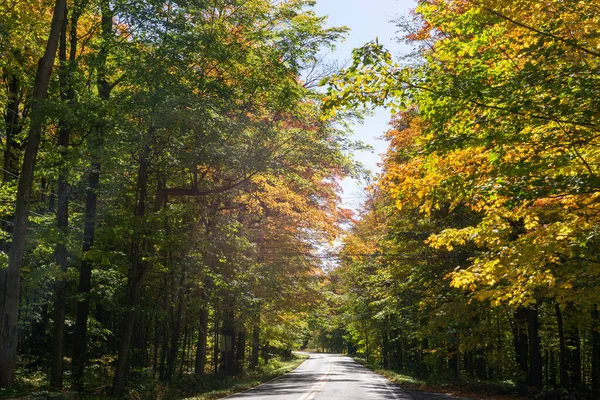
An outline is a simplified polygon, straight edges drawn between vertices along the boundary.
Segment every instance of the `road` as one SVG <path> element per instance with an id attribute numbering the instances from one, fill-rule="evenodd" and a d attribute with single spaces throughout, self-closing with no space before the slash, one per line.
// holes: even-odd
<path id="1" fill-rule="evenodd" d="M 322 400 L 328 399 L 363 400 L 392 399 L 403 400 L 444 400 L 457 399 L 447 395 L 425 393 L 420 391 L 403 389 L 383 377 L 372 372 L 348 357 L 340 355 L 312 353 L 309 359 L 294 371 L 284 376 L 244 392 L 225 398 L 229 400 L 243 400 Z"/>

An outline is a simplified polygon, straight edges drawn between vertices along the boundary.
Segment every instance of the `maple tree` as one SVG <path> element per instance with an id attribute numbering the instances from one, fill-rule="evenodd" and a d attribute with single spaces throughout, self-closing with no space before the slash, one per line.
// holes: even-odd
<path id="1" fill-rule="evenodd" d="M 319 269 L 315 243 L 331 241 L 340 229 L 336 181 L 355 170 L 349 154 L 354 146 L 334 121 L 321 121 L 318 108 L 322 95 L 301 81 L 302 71 L 316 62 L 318 53 L 342 37 L 346 28 L 325 28 L 325 19 L 311 11 L 312 1 L 291 1 L 133 2 L 89 0 L 58 3 L 54 9 L 46 2 L 12 1 L 2 5 L 2 86 L 4 171 L 2 189 L 2 263 L 0 270 L 3 316 L 1 330 L 11 335 L 0 350 L 0 386 L 12 388 L 15 371 L 51 368 L 48 381 L 52 388 L 72 387 L 85 392 L 100 390 L 90 377 L 95 367 L 111 365 L 103 376 L 112 377 L 112 395 L 121 396 L 142 368 L 161 385 L 193 372 L 201 388 L 210 370 L 217 376 L 241 373 L 246 367 L 265 367 L 276 348 L 286 355 L 301 331 L 303 313 L 318 297 Z M 43 85 L 34 86 L 36 58 L 42 56 L 51 20 L 52 30 L 44 58 Z M 47 360 L 44 345 L 52 341 L 53 353 Z M 253 353 L 246 361 L 246 348 Z"/>
<path id="2" fill-rule="evenodd" d="M 463 259 L 445 272 L 446 284 L 466 292 L 492 310 L 508 307 L 515 310 L 513 329 L 516 360 L 530 385 L 542 389 L 542 356 L 539 335 L 540 318 L 549 306 L 557 321 L 562 387 L 588 387 L 598 397 L 598 332 L 596 313 L 598 301 L 597 216 L 598 98 L 593 76 L 598 73 L 598 40 L 591 27 L 598 25 L 596 3 L 572 2 L 449 1 L 421 1 L 415 11 L 412 30 L 403 38 L 415 46 L 416 58 L 398 62 L 376 41 L 354 51 L 353 64 L 331 79 L 325 109 L 332 115 L 341 107 L 359 107 L 364 104 L 383 105 L 401 111 L 390 134 L 391 147 L 379 185 L 399 213 L 417 213 L 411 230 L 442 212 L 463 218 L 447 226 L 438 222 L 421 241 L 430 251 L 460 256 L 466 247 L 471 249 Z M 569 361 L 570 357 L 580 358 L 579 349 L 574 356 L 564 343 L 568 335 L 573 344 L 582 340 L 571 324 L 566 335 L 562 315 L 565 310 L 573 316 L 574 309 L 588 316 L 579 322 L 579 329 L 589 329 L 591 373 L 585 384 L 578 363 Z M 550 337 L 541 340 L 544 350 L 553 349 Z M 401 237 L 391 241 L 396 246 L 405 246 L 406 240 Z"/>

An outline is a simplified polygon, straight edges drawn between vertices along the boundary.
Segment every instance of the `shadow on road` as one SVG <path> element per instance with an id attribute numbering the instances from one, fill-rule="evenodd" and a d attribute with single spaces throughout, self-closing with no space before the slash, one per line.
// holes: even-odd
<path id="1" fill-rule="evenodd" d="M 231 398 L 240 399 L 267 399 L 296 400 L 308 395 L 310 399 L 319 400 L 324 400 L 329 398 L 344 399 L 418 400 L 460 400 L 449 395 L 443 394 L 429 393 L 414 389 L 405 389 L 376 374 L 346 356 L 330 355 L 323 357 L 313 355 L 313 359 L 328 358 L 334 367 L 325 373 L 322 368 L 318 371 L 297 370 L 245 392 L 236 394 Z"/>

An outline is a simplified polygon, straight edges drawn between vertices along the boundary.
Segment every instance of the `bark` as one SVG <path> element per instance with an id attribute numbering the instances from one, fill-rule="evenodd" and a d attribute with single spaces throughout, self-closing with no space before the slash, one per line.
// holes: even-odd
<path id="1" fill-rule="evenodd" d="M 534 307 L 527 310 L 527 315 L 529 346 L 529 370 L 528 383 L 533 387 L 540 390 L 543 389 L 543 385 L 542 372 L 543 366 L 540 347 L 539 327 L 537 306 Z"/>
<path id="2" fill-rule="evenodd" d="M 550 351 L 549 368 L 549 377 L 548 381 L 549 385 L 553 388 L 557 386 L 557 381 L 556 377 L 557 373 L 556 368 L 556 355 L 554 351 Z"/>
<path id="3" fill-rule="evenodd" d="M 54 317 L 52 356 L 50 378 L 50 386 L 62 390 L 64 345 L 64 325 L 66 302 L 66 294 L 67 252 L 66 244 L 68 235 L 68 219 L 69 215 L 68 202 L 68 175 L 69 171 L 68 160 L 68 148 L 70 140 L 70 128 L 66 122 L 62 121 L 59 124 L 59 151 L 61 155 L 61 165 L 59 170 L 57 196 L 58 200 L 57 215 L 57 226 L 59 236 L 55 251 L 56 262 L 59 269 L 55 284 Z M 77 52 L 77 35 L 78 13 L 77 9 L 73 9 L 70 25 L 70 53 L 67 61 L 67 12 L 65 8 L 65 19 L 63 23 L 59 48 L 59 58 L 60 62 L 59 79 L 61 98 L 62 102 L 72 102 L 75 96 L 72 81 L 73 70 Z"/>
<path id="4" fill-rule="evenodd" d="M 198 336 L 195 363 L 195 374 L 197 377 L 204 376 L 207 354 L 208 321 L 208 312 L 207 297 L 205 292 L 203 290 L 202 295 L 202 304 L 199 317 L 200 326 Z"/>
<path id="5" fill-rule="evenodd" d="M 386 329 L 382 329 L 382 357 L 383 365 L 384 369 L 390 368 L 389 367 L 389 337 L 388 332 Z"/>
<path id="6" fill-rule="evenodd" d="M 87 361 L 87 328 L 90 306 L 90 301 L 89 297 L 92 285 L 91 281 L 93 262 L 86 256 L 93 247 L 95 235 L 97 196 L 101 167 L 98 155 L 93 155 L 93 160 L 88 172 L 88 184 L 86 198 L 82 252 L 78 290 L 81 300 L 77 302 L 76 321 L 73 340 L 73 376 L 75 387 L 80 390 L 83 388 L 83 377 L 85 365 Z M 106 102 L 110 97 L 111 87 L 106 80 L 106 61 L 108 50 L 108 45 L 112 32 L 113 16 L 107 1 L 100 1 L 102 16 L 102 32 L 103 40 L 102 47 L 99 53 L 99 64 L 97 68 L 97 86 L 100 99 Z M 95 146 L 101 148 L 103 144 L 103 125 L 99 130 L 99 139 Z"/>
<path id="7" fill-rule="evenodd" d="M 179 376 L 179 378 L 181 378 L 183 374 L 184 365 L 188 364 L 187 363 L 187 358 L 188 354 L 187 351 L 189 332 L 187 320 L 187 313 L 186 315 L 186 321 L 184 325 L 184 335 L 181 354 L 182 354 L 180 361 Z"/>
<path id="8" fill-rule="evenodd" d="M 246 345 L 246 331 L 241 329 L 238 334 L 236 348 L 236 370 L 239 372 L 243 372 L 244 368 L 245 353 Z"/>
<path id="9" fill-rule="evenodd" d="M 121 329 L 120 341 L 112 389 L 112 395 L 116 397 L 120 396 L 124 388 L 128 372 L 129 353 L 136 314 L 135 308 L 138 304 L 143 281 L 149 270 L 149 264 L 144 258 L 144 252 L 146 245 L 145 241 L 140 241 L 135 234 L 132 240 L 131 259 L 131 265 L 128 278 L 126 301 L 126 309 L 124 313 Z M 148 163 L 149 145 L 146 143 L 141 155 L 137 186 L 138 198 L 135 212 L 135 216 L 138 220 L 137 232 L 141 232 L 144 228 L 143 216 L 145 216 L 148 184 Z"/>
<path id="10" fill-rule="evenodd" d="M 518 308 L 514 314 L 513 333 L 513 340 L 514 344 L 516 361 L 523 376 L 527 377 L 529 372 L 528 363 L 528 357 L 529 351 L 528 347 L 527 326 L 527 310 L 523 308 Z"/>
<path id="11" fill-rule="evenodd" d="M 260 317 L 257 318 L 253 327 L 252 338 L 252 347 L 250 363 L 249 365 L 250 369 L 257 369 L 259 362 L 259 356 L 260 334 L 260 326 L 259 321 Z"/>
<path id="12" fill-rule="evenodd" d="M 559 371 L 560 387 L 568 387 L 569 378 L 568 371 L 567 354 L 565 342 L 564 328 L 562 312 L 558 303 L 555 303 L 555 311 L 557 322 L 559 338 Z"/>
<path id="13" fill-rule="evenodd" d="M 215 306 L 213 330 L 214 330 L 213 352 L 214 374 L 216 375 L 218 374 L 219 358 L 219 329 L 218 310 L 216 306 Z"/>
<path id="14" fill-rule="evenodd" d="M 3 174 L 3 182 L 13 181 L 18 174 L 18 164 L 20 147 L 15 140 L 16 136 L 20 134 L 22 128 L 20 115 L 21 99 L 21 83 L 18 77 L 13 74 L 6 76 L 7 84 L 7 104 L 4 117 L 6 130 L 5 133 L 6 135 L 4 153 Z"/>
<path id="15" fill-rule="evenodd" d="M 233 303 L 231 301 L 223 315 L 222 334 L 223 341 L 222 346 L 222 352 L 223 366 L 225 375 L 230 376 L 236 373 L 234 344 L 235 336 L 235 324 L 233 307 Z"/>
<path id="16" fill-rule="evenodd" d="M 579 389 L 582 382 L 581 363 L 581 343 L 578 327 L 572 327 L 567 331 L 566 342 L 568 359 L 568 368 L 571 373 L 569 384 L 569 388 L 575 390 Z"/>
<path id="17" fill-rule="evenodd" d="M 183 306 L 184 295 L 185 273 L 185 263 L 183 263 L 179 282 L 178 293 L 177 308 L 175 321 L 171 338 L 171 343 L 169 356 L 167 364 L 167 369 L 166 380 L 170 381 L 173 375 L 178 351 L 179 339 L 181 330 L 181 326 Z"/>
<path id="18" fill-rule="evenodd" d="M 396 337 L 395 342 L 395 352 L 394 365 L 397 370 L 401 371 L 404 367 L 404 357 L 403 338 L 401 334 L 401 332 L 396 331 L 395 336 Z"/>
<path id="19" fill-rule="evenodd" d="M 160 340 L 159 342 L 160 336 L 159 321 L 158 314 L 155 319 L 154 334 L 153 357 L 153 363 L 152 368 L 153 374 L 153 378 L 156 378 L 156 376 L 158 365 L 158 350 L 160 346 Z"/>
<path id="20" fill-rule="evenodd" d="M 17 328 L 18 312 L 20 300 L 20 272 L 23 261 L 31 196 L 34 174 L 34 169 L 42 133 L 44 119 L 43 102 L 46 98 L 50 79 L 56 54 L 66 6 L 66 0 L 56 0 L 54 8 L 50 32 L 43 57 L 39 61 L 33 90 L 31 119 L 29 128 L 27 145 L 25 150 L 17 192 L 13 237 L 6 274 L 3 306 L 0 317 L 0 387 L 7 387 L 12 383 L 14 376 L 18 335 Z"/>
<path id="21" fill-rule="evenodd" d="M 5 113 L 6 137 L 4 153 L 4 159 L 3 184 L 12 181 L 18 176 L 18 155 L 19 149 L 14 139 L 20 132 L 21 128 L 19 115 L 20 95 L 20 80 L 14 75 L 7 76 L 8 86 L 8 101 Z M 0 272 L 0 299 L 0 313 L 4 308 L 4 304 L 6 289 L 7 269 L 1 267 Z M 2 230 L 10 236 L 13 231 L 14 219 L 12 215 L 4 217 L 7 221 L 0 221 L 0 226 Z M 10 250 L 10 241 L 0 239 L 0 251 L 9 254 Z M 2 322 L 0 320 L 0 327 Z"/>

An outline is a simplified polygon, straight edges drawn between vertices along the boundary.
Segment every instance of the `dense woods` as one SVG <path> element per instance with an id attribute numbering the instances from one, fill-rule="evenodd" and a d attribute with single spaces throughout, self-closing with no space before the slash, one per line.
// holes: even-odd
<path id="1" fill-rule="evenodd" d="M 500 384 L 532 397 L 543 391 L 600 399 L 600 35 L 600 2 L 589 0 L 421 0 L 410 17 L 395 22 L 414 53 L 394 56 L 375 40 L 354 51 L 351 62 L 339 72 L 320 61 L 348 29 L 326 27 L 326 18 L 314 14 L 312 0 L 52 0 L 8 0 L 0 3 L 0 135 L 3 154 L 0 195 L 0 398 L 38 389 L 67 389 L 98 396 L 160 398 L 167 387 L 184 387 L 199 394 L 214 382 L 266 367 L 274 357 L 289 358 L 292 349 L 309 348 L 362 356 L 370 363 L 428 381 Z M 363 144 L 353 142 L 345 127 L 371 105 L 388 107 L 392 114 L 382 166 L 355 215 L 341 207 L 340 181 L 361 171 L 351 154 Z"/>
<path id="2" fill-rule="evenodd" d="M 301 317 L 319 295 L 320 266 L 311 255 L 317 244 L 333 240 L 345 216 L 338 208 L 337 181 L 355 170 L 348 155 L 353 145 L 333 121 L 319 119 L 320 96 L 307 82 L 322 73 L 317 53 L 334 45 L 346 28 L 324 28 L 324 19 L 310 11 L 311 1 L 146 1 L 66 0 L 48 1 L 10 0 L 0 4 L 0 52 L 3 160 L 0 211 L 1 232 L 0 305 L 1 316 L 0 387 L 9 388 L 39 379 L 44 386 L 123 396 L 126 384 L 149 376 L 164 382 L 190 375 L 201 385 L 204 374 L 228 376 L 263 365 L 278 352 L 289 353 L 302 328 Z"/>
<path id="3" fill-rule="evenodd" d="M 333 115 L 339 109 L 367 104 L 389 106 L 395 114 L 387 134 L 390 143 L 382 173 L 372 187 L 359 217 L 344 240 L 341 265 L 331 274 L 332 312 L 336 321 L 321 327 L 323 346 L 360 352 L 381 365 L 418 376 L 447 380 L 513 382 L 533 390 L 554 389 L 600 398 L 600 342 L 599 319 L 600 285 L 598 175 L 600 163 L 598 78 L 600 71 L 599 2 L 589 1 L 422 0 L 410 19 L 397 22 L 415 53 L 397 60 L 376 41 L 354 51 L 352 64 L 331 79 L 325 109 Z"/>

